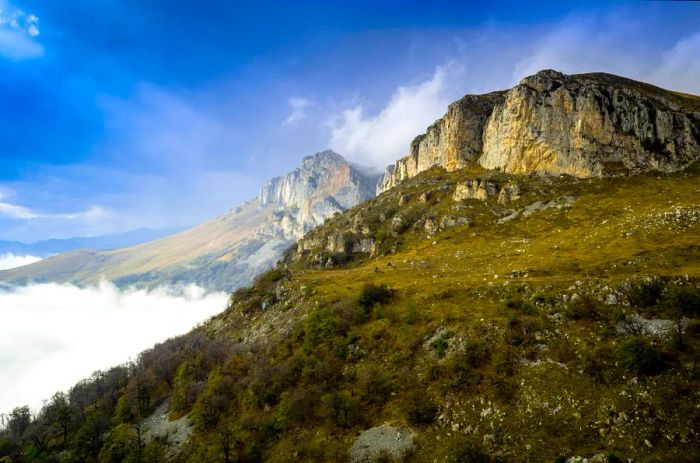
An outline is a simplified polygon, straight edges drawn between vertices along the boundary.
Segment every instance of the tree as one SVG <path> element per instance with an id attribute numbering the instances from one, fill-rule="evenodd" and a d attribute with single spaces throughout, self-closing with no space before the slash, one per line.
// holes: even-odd
<path id="1" fill-rule="evenodd" d="M 666 289 L 664 293 L 663 304 L 671 311 L 676 330 L 675 337 L 676 348 L 681 349 L 685 347 L 684 331 L 686 323 L 685 318 L 700 315 L 700 292 L 694 286 L 683 286 L 675 284 L 670 284 Z"/>
<path id="2" fill-rule="evenodd" d="M 29 428 L 32 420 L 31 413 L 28 406 L 21 407 L 17 407 L 8 415 L 7 428 L 11 437 L 16 442 L 21 442 L 27 429 Z"/>
<path id="3" fill-rule="evenodd" d="M 63 445 L 66 444 L 69 431 L 74 419 L 74 413 L 68 401 L 68 398 L 65 393 L 59 392 L 54 395 L 44 407 L 42 411 L 42 414 L 51 426 L 58 431 L 61 436 Z"/>

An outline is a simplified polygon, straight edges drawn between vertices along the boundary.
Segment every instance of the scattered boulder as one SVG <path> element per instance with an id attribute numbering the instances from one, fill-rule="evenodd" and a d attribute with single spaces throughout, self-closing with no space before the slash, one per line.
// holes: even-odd
<path id="1" fill-rule="evenodd" d="M 399 215 L 397 215 L 392 219 L 391 224 L 391 229 L 396 232 L 399 233 L 406 229 L 408 225 L 404 219 L 404 218 Z"/>
<path id="2" fill-rule="evenodd" d="M 439 231 L 439 227 L 437 221 L 433 218 L 427 218 L 424 225 L 424 229 L 428 236 L 433 236 Z"/>
<path id="3" fill-rule="evenodd" d="M 415 435 L 409 427 L 396 427 L 386 424 L 380 426 L 371 428 L 364 431 L 357 437 L 349 452 L 351 463 L 368 463 L 377 461 L 380 455 L 385 454 L 395 461 L 402 461 L 415 450 L 415 445 L 414 441 Z"/>
<path id="4" fill-rule="evenodd" d="M 485 180 L 469 180 L 457 184 L 453 197 L 453 201 L 460 201 L 468 199 L 478 199 L 484 201 L 493 196 L 498 194 L 498 186 L 493 182 Z"/>
<path id="5" fill-rule="evenodd" d="M 618 333 L 622 334 L 651 337 L 663 340 L 670 340 L 677 332 L 678 327 L 673 320 L 665 319 L 646 319 L 636 314 L 634 314 L 627 317 L 616 325 L 616 329 Z M 684 329 L 686 324 L 684 319 L 682 329 Z"/>
<path id="6" fill-rule="evenodd" d="M 400 196 L 398 204 L 400 208 L 401 207 L 405 205 L 410 201 L 411 197 L 412 196 L 408 194 L 404 194 Z"/>
<path id="7" fill-rule="evenodd" d="M 471 224 L 471 220 L 469 217 L 446 215 L 441 218 L 439 226 L 440 230 L 442 230 L 453 227 L 463 225 Z"/>
<path id="8" fill-rule="evenodd" d="M 520 198 L 521 192 L 520 187 L 516 184 L 507 184 L 501 188 L 498 196 L 498 200 L 499 204 L 506 204 L 512 201 L 514 201 Z"/>
<path id="9" fill-rule="evenodd" d="M 523 217 L 527 217 L 537 212 L 553 208 L 560 209 L 571 207 L 576 199 L 571 196 L 562 196 L 547 202 L 537 201 L 527 206 L 520 210 L 515 211 L 507 216 L 498 220 L 498 223 L 504 223 L 515 219 L 521 216 Z"/>

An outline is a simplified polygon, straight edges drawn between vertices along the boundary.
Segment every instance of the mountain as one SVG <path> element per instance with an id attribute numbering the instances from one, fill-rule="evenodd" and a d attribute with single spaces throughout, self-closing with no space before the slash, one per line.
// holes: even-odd
<path id="1" fill-rule="evenodd" d="M 0 456 L 23 461 L 274 462 L 290 461 L 407 462 L 700 462 L 700 232 L 700 166 L 690 138 L 674 148 L 678 163 L 660 151 L 605 152 L 623 165 L 594 175 L 535 175 L 543 165 L 526 163 L 510 172 L 511 160 L 536 153 L 509 150 L 503 169 L 488 169 L 479 163 L 478 137 L 455 130 L 449 137 L 474 149 L 440 153 L 435 164 L 398 180 L 393 188 L 331 217 L 304 235 L 274 267 L 231 295 L 226 310 L 185 335 L 159 343 L 128 366 L 118 366 L 78 383 L 67 395 L 53 397 L 31 423 L 21 409 L 8 418 L 7 431 L 0 431 Z M 294 202 L 297 181 L 276 180 L 263 189 L 254 211 L 268 204 L 295 204 L 312 216 L 315 208 Z M 603 155 L 586 144 L 586 149 L 552 153 L 559 161 L 577 153 L 573 165 L 595 167 Z M 533 131 L 555 104 L 545 99 L 521 116 Z M 568 124 L 555 124 L 545 139 L 569 137 Z M 507 95 L 492 94 L 482 108 Z M 297 213 L 286 229 L 298 231 Z M 624 141 L 636 147 L 637 134 Z M 657 156 L 658 163 L 638 164 Z"/>
<path id="2" fill-rule="evenodd" d="M 28 243 L 13 241 L 0 241 L 0 254 L 8 253 L 44 257 L 81 248 L 89 248 L 105 250 L 129 246 L 163 237 L 174 233 L 179 230 L 175 228 L 161 229 L 153 229 L 142 228 L 120 233 L 109 234 L 87 237 L 77 237 L 62 239 L 51 239 Z"/>
<path id="3" fill-rule="evenodd" d="M 631 172 L 650 171 L 671 172 L 682 170 L 700 157 L 700 97 L 670 91 L 621 77 L 602 73 L 567 75 L 549 69 L 525 78 L 511 90 L 481 95 L 469 95 L 450 105 L 445 116 L 437 121 L 411 143 L 409 154 L 388 168 L 378 187 L 378 193 L 388 190 L 400 182 L 434 166 L 440 166 L 451 172 L 473 162 L 489 169 L 497 169 L 511 173 L 567 174 L 579 177 L 597 176 L 625 171 Z"/>
<path id="4" fill-rule="evenodd" d="M 176 234 L 142 244 L 106 251 L 83 249 L 57 255 L 31 265 L 0 272 L 0 280 L 16 283 L 55 281 L 85 284 L 96 283 L 105 277 L 121 286 L 132 285 L 150 287 L 162 284 L 184 284 L 195 283 L 213 290 L 230 290 L 250 282 L 253 276 L 269 268 L 295 240 L 333 215 L 341 212 L 373 196 L 377 177 L 349 164 L 339 155 L 331 151 L 325 151 L 303 159 L 300 167 L 283 176 L 275 178 L 263 185 L 257 197 L 211 221 Z"/>

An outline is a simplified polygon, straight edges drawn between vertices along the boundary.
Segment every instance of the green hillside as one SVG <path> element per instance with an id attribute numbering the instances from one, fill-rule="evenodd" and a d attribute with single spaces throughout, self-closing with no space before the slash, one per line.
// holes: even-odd
<path id="1" fill-rule="evenodd" d="M 277 268 L 257 278 L 256 284 L 232 294 L 228 310 L 185 336 L 168 341 L 143 354 L 135 363 L 99 374 L 77 385 L 68 395 L 53 398 L 34 422 L 24 422 L 19 408 L 0 439 L 0 461 L 71 462 L 414 461 L 418 462 L 563 461 L 576 455 L 594 461 L 695 462 L 700 457 L 700 170 L 698 165 L 681 174 L 624 176 L 582 180 L 569 177 L 518 176 L 472 168 L 449 172 L 434 168 L 336 217 L 306 236 Z M 454 199 L 467 180 L 485 185 L 485 199 Z M 155 422 L 169 435 L 157 437 Z M 513 192 L 499 201 L 498 189 Z"/>

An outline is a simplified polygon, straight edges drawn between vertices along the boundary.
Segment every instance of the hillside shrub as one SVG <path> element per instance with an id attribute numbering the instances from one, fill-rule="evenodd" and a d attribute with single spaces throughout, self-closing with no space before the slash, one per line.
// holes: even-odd
<path id="1" fill-rule="evenodd" d="M 464 348 L 464 357 L 469 366 L 473 368 L 477 368 L 483 365 L 489 361 L 491 357 L 491 350 L 488 344 L 481 340 L 466 340 Z"/>
<path id="2" fill-rule="evenodd" d="M 368 283 L 364 285 L 358 298 L 358 302 L 367 312 L 376 304 L 384 304 L 389 302 L 393 296 L 393 291 L 385 284 L 376 285 L 372 283 Z"/>
<path id="3" fill-rule="evenodd" d="M 646 279 L 632 282 L 626 290 L 626 294 L 628 301 L 632 306 L 645 309 L 657 306 L 661 299 L 665 286 L 665 281 L 659 278 L 655 278 L 653 279 Z"/>
<path id="4" fill-rule="evenodd" d="M 416 392 L 409 397 L 406 406 L 406 413 L 407 419 L 410 424 L 418 426 L 431 424 L 435 419 L 439 410 L 437 405 L 426 396 L 424 392 Z"/>
<path id="5" fill-rule="evenodd" d="M 307 355 L 313 352 L 321 345 L 332 345 L 332 342 L 335 337 L 341 337 L 345 335 L 349 327 L 348 323 L 343 320 L 338 312 L 332 309 L 325 308 L 310 313 L 307 318 L 304 329 L 304 340 L 303 345 L 304 351 Z"/>
<path id="6" fill-rule="evenodd" d="M 446 354 L 449 347 L 449 338 L 453 335 L 448 331 L 443 331 L 438 337 L 431 342 L 431 347 L 435 350 L 436 354 L 439 358 L 443 358 Z"/>
<path id="7" fill-rule="evenodd" d="M 471 441 L 463 441 L 456 446 L 451 455 L 450 462 L 459 463 L 488 463 L 490 459 L 488 455 L 483 451 L 479 445 Z"/>
<path id="8" fill-rule="evenodd" d="M 567 303 L 563 312 L 566 317 L 571 320 L 598 320 L 602 317 L 599 308 L 599 303 L 595 298 L 587 294 L 585 294 L 573 299 Z"/>
<path id="9" fill-rule="evenodd" d="M 658 373 L 663 369 L 664 363 L 661 352 L 657 348 L 644 338 L 635 336 L 624 340 L 618 347 L 616 351 L 616 357 L 620 366 L 630 371 L 641 374 L 654 374 Z"/>

